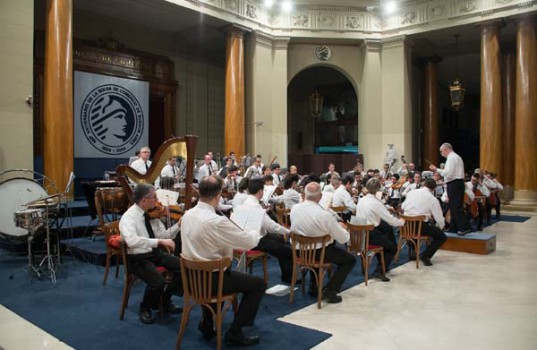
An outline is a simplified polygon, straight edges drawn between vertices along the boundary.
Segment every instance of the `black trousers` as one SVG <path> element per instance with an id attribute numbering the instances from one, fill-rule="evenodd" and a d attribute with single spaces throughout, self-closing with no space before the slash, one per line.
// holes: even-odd
<path id="1" fill-rule="evenodd" d="M 280 266 L 281 272 L 281 281 L 287 283 L 291 283 L 292 273 L 292 253 L 291 246 L 285 242 L 282 235 L 268 234 L 261 238 L 257 247 L 253 248 L 255 250 L 259 250 L 267 253 L 277 258 Z"/>
<path id="2" fill-rule="evenodd" d="M 422 227 L 421 234 L 432 238 L 432 242 L 422 254 L 424 256 L 431 258 L 442 245 L 446 241 L 447 237 L 441 229 L 434 225 L 429 222 L 423 222 Z"/>
<path id="3" fill-rule="evenodd" d="M 182 289 L 180 267 L 180 262 L 178 257 L 161 252 L 159 249 L 155 249 L 150 253 L 134 255 L 129 255 L 129 271 L 133 273 L 147 284 L 142 302 L 141 307 L 147 309 L 158 309 L 161 295 L 165 301 L 170 300 L 172 294 L 178 295 L 182 295 Z M 165 281 L 161 273 L 157 270 L 157 266 L 165 267 L 173 276 L 171 281 L 164 292 Z"/>
<path id="4" fill-rule="evenodd" d="M 450 230 L 455 232 L 460 231 L 465 231 L 471 229 L 467 218 L 464 214 L 463 202 L 464 198 L 465 186 L 463 179 L 457 179 L 447 183 L 447 190 L 449 201 L 449 208 L 451 213 L 451 217 Z"/>
<path id="5" fill-rule="evenodd" d="M 348 252 L 336 246 L 334 242 L 325 248 L 325 262 L 329 261 L 337 266 L 337 270 L 333 274 L 329 281 L 324 287 L 324 288 L 333 290 L 339 292 L 348 275 L 352 270 L 356 262 L 355 256 Z M 316 258 L 319 259 L 322 251 L 318 249 L 316 254 Z M 311 279 L 312 277 L 310 273 L 310 285 L 313 281 Z"/>
<path id="6" fill-rule="evenodd" d="M 397 244 L 392 226 L 390 226 L 386 221 L 381 220 L 380 224 L 376 226 L 374 230 L 370 232 L 370 238 L 369 243 L 373 245 L 378 245 L 384 247 L 384 256 L 386 271 L 388 271 L 391 263 L 397 251 Z M 377 258 L 378 262 L 377 270 L 381 272 L 381 258 L 379 254 L 377 254 Z"/>
<path id="7" fill-rule="evenodd" d="M 252 326 L 254 322 L 260 303 L 264 295 L 267 286 L 262 278 L 227 269 L 224 273 L 223 290 L 223 294 L 242 293 L 242 298 L 237 312 L 229 329 L 229 333 L 237 333 L 241 331 L 242 327 L 247 326 Z M 209 325 L 213 325 L 212 313 L 203 306 L 202 310 L 204 322 Z M 212 277 L 213 293 L 216 296 L 218 285 L 218 273 L 213 273 Z M 215 310 L 217 305 L 212 303 L 211 307 Z"/>

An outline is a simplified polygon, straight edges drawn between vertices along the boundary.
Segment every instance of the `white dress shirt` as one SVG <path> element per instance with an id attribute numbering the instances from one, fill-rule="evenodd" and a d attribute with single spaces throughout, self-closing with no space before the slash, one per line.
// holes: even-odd
<path id="1" fill-rule="evenodd" d="M 158 239 L 165 239 L 167 238 L 174 239 L 179 231 L 179 222 L 168 229 L 165 228 L 163 223 L 158 219 L 152 219 L 150 223 L 156 238 L 149 238 L 149 234 L 145 225 L 144 211 L 136 204 L 133 204 L 121 217 L 119 226 L 120 232 L 122 238 L 128 246 L 127 250 L 128 254 L 141 254 L 151 252 L 153 248 L 158 248 Z"/>
<path id="2" fill-rule="evenodd" d="M 409 193 L 410 192 L 418 188 L 418 186 L 419 184 L 421 188 L 421 184 L 412 183 L 407 186 L 401 194 L 402 197 L 406 197 Z"/>
<path id="3" fill-rule="evenodd" d="M 483 179 L 483 183 L 488 189 L 493 190 L 499 190 L 499 191 L 503 190 L 503 185 L 495 179 L 491 179 L 486 177 Z"/>
<path id="4" fill-rule="evenodd" d="M 161 171 L 161 177 L 171 177 L 176 178 L 179 174 L 179 170 L 177 166 L 173 166 L 173 168 L 170 164 L 166 164 Z"/>
<path id="5" fill-rule="evenodd" d="M 291 231 L 305 236 L 314 237 L 324 236 L 329 233 L 331 237 L 329 244 L 335 240 L 344 245 L 349 239 L 349 232 L 343 228 L 333 216 L 322 208 L 317 202 L 306 200 L 305 201 L 294 206 L 291 210 L 290 216 L 291 224 Z"/>
<path id="6" fill-rule="evenodd" d="M 356 205 L 353 200 L 350 194 L 343 185 L 340 185 L 335 191 L 333 195 L 332 202 L 332 206 L 345 206 L 349 212 L 354 213 L 356 212 Z"/>
<path id="7" fill-rule="evenodd" d="M 446 183 L 459 179 L 465 179 L 464 164 L 462 159 L 459 155 L 452 151 L 448 154 L 444 169 L 438 168 L 437 171 L 443 176 Z"/>
<path id="8" fill-rule="evenodd" d="M 262 176 L 262 168 L 260 167 L 256 167 L 255 165 L 251 165 L 246 171 L 244 177 L 248 177 L 250 178 L 258 176 Z"/>
<path id="9" fill-rule="evenodd" d="M 233 258 L 233 249 L 250 249 L 258 245 L 261 236 L 256 230 L 244 231 L 235 226 L 227 217 L 216 215 L 214 208 L 210 205 L 200 201 L 195 207 L 186 212 L 181 221 L 182 253 L 186 259 L 200 260 L 204 261 L 221 259 L 225 257 Z"/>
<path id="10" fill-rule="evenodd" d="M 240 205 L 245 201 L 248 196 L 249 195 L 245 192 L 239 192 L 235 194 L 232 201 L 233 209 Z"/>
<path id="11" fill-rule="evenodd" d="M 281 175 L 273 174 L 272 173 L 273 179 L 273 184 L 277 186 L 281 183 L 282 177 Z"/>
<path id="12" fill-rule="evenodd" d="M 471 201 L 475 200 L 474 186 L 471 181 L 465 183 L 465 192 L 468 196 Z M 489 190 L 486 186 L 478 184 L 477 189 L 481 191 L 482 195 L 485 197 L 489 197 L 491 194 Z"/>
<path id="13" fill-rule="evenodd" d="M 432 217 L 436 223 L 437 228 L 443 229 L 445 222 L 442 210 L 440 204 L 428 187 L 424 187 L 408 193 L 406 200 L 403 202 L 402 207 L 405 216 L 417 216 L 424 215 L 427 217 L 426 222 Z"/>
<path id="14" fill-rule="evenodd" d="M 261 234 L 263 237 L 266 233 L 270 233 L 285 234 L 289 233 L 290 231 L 277 223 L 270 218 L 266 213 L 263 218 L 261 229 Z M 244 209 L 253 208 L 264 209 L 260 204 L 258 199 L 252 195 L 248 195 L 245 201 L 234 209 L 234 212 L 239 212 Z"/>
<path id="15" fill-rule="evenodd" d="M 295 190 L 291 188 L 290 189 L 284 190 L 283 195 L 282 195 L 285 208 L 290 209 L 301 201 L 301 197 L 299 193 Z"/>
<path id="16" fill-rule="evenodd" d="M 202 180 L 205 177 L 209 176 L 213 174 L 212 168 L 210 168 L 210 165 L 204 164 L 199 168 L 198 172 L 198 176 L 197 178 L 198 182 Z"/>
<path id="17" fill-rule="evenodd" d="M 152 163 L 150 160 L 144 161 L 140 158 L 139 158 L 133 162 L 132 163 L 130 166 L 139 173 L 143 175 L 147 174 L 147 170 L 150 167 Z M 146 170 L 146 162 L 147 164 L 147 168 Z"/>
<path id="18" fill-rule="evenodd" d="M 373 224 L 376 228 L 380 223 L 381 219 L 383 220 L 392 226 L 403 226 L 404 221 L 396 218 L 392 215 L 376 196 L 372 194 L 368 194 L 359 201 L 356 210 L 356 214 L 357 218 L 365 220 L 369 224 Z"/>

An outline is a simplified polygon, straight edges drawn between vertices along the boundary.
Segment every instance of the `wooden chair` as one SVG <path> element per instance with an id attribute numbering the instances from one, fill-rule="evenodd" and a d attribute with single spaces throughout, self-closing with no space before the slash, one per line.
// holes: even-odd
<path id="1" fill-rule="evenodd" d="M 221 344 L 222 322 L 223 316 L 231 304 L 235 313 L 238 309 L 236 293 L 228 295 L 223 295 L 223 285 L 225 268 L 230 268 L 231 263 L 231 259 L 227 257 L 220 260 L 210 261 L 199 261 L 189 260 L 181 256 L 181 273 L 184 292 L 184 307 L 176 345 L 176 349 L 180 349 L 183 336 L 187 325 L 190 312 L 195 305 L 199 305 L 208 309 L 216 319 L 217 343 L 217 349 L 221 350 Z M 217 295 L 213 295 L 213 273 L 218 273 Z M 215 310 L 209 305 L 216 304 Z"/>
<path id="2" fill-rule="evenodd" d="M 289 229 L 290 227 L 290 213 L 291 209 L 283 207 L 284 208 L 278 207 L 276 209 L 276 216 L 279 224 L 284 227 Z"/>
<path id="3" fill-rule="evenodd" d="M 302 277 L 302 292 L 305 293 L 305 275 L 308 270 L 314 275 L 318 291 L 317 300 L 319 310 L 321 307 L 322 294 L 324 275 L 324 271 L 328 269 L 330 277 L 332 270 L 332 266 L 331 262 L 325 262 L 325 251 L 327 243 L 330 241 L 331 236 L 329 234 L 319 237 L 308 237 L 291 232 L 291 245 L 293 256 L 293 268 L 290 291 L 290 298 L 289 302 L 292 303 L 294 295 L 294 289 L 298 273 L 300 270 Z M 321 243 L 321 253 L 319 259 L 316 259 L 317 245 Z"/>
<path id="4" fill-rule="evenodd" d="M 345 205 L 341 206 L 331 206 L 330 209 L 334 211 L 341 219 L 343 219 L 343 215 L 344 213 L 347 209 Z"/>
<path id="5" fill-rule="evenodd" d="M 119 319 L 123 321 L 125 311 L 128 306 L 129 299 L 131 290 L 135 283 L 139 278 L 128 270 L 128 261 L 127 246 L 125 242 L 121 240 L 121 248 L 124 267 L 124 284 L 122 300 Z M 158 271 L 163 274 L 166 284 L 170 282 L 172 278 L 172 274 L 167 270 L 163 267 L 157 267 Z M 163 310 L 162 298 L 159 304 L 159 311 L 162 316 Z"/>
<path id="6" fill-rule="evenodd" d="M 121 240 L 119 228 L 119 221 L 115 221 L 108 223 L 103 226 L 105 238 L 106 248 L 106 256 L 105 269 L 103 281 L 103 285 L 106 285 L 108 275 L 110 267 L 112 257 L 115 256 L 116 258 L 116 270 L 115 277 L 117 278 L 119 274 L 119 267 L 122 256 Z"/>
<path id="7" fill-rule="evenodd" d="M 263 252 L 258 250 L 246 250 L 246 265 L 248 268 L 251 275 L 253 272 L 253 264 L 255 260 L 260 260 L 262 264 L 265 283 L 269 284 L 268 283 L 267 255 Z M 242 249 L 234 249 L 233 251 L 234 259 L 239 261 L 242 255 L 243 251 Z"/>
<path id="8" fill-rule="evenodd" d="M 381 258 L 382 268 L 384 275 L 386 271 L 384 256 L 384 251 L 382 246 L 369 244 L 370 232 L 374 230 L 374 225 L 358 225 L 347 223 L 346 224 L 350 234 L 350 239 L 348 245 L 348 251 L 355 254 L 361 258 L 363 273 L 364 271 L 364 278 L 365 286 L 368 285 L 369 268 L 372 260 L 376 254 L 380 254 Z"/>
<path id="9" fill-rule="evenodd" d="M 416 268 L 419 268 L 419 260 L 421 242 L 425 241 L 428 245 L 430 241 L 430 237 L 426 236 L 421 237 L 421 230 L 423 221 L 427 218 L 423 215 L 419 216 L 407 216 L 401 215 L 400 218 L 404 219 L 405 223 L 400 229 L 400 233 L 397 252 L 394 260 L 397 261 L 400 253 L 404 245 L 408 242 L 412 244 L 415 249 L 416 257 Z M 410 256 L 410 249 L 409 251 L 409 258 Z"/>

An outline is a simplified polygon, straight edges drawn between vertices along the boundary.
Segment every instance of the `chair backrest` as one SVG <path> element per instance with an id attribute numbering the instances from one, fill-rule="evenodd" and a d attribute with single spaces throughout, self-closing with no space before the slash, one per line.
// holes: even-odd
<path id="1" fill-rule="evenodd" d="M 119 227 L 119 220 L 116 221 L 113 221 L 105 224 L 103 227 L 105 239 L 106 244 L 118 249 L 121 247 L 118 243 L 121 239 Z M 119 237 L 119 240 L 115 239 Z"/>
<path id="2" fill-rule="evenodd" d="M 290 227 L 290 213 L 291 209 L 289 208 L 281 208 L 277 207 L 276 210 L 276 214 L 278 222 L 281 226 L 288 228 Z"/>
<path id="3" fill-rule="evenodd" d="M 190 260 L 181 255 L 181 273 L 185 299 L 192 299 L 199 304 L 209 304 L 221 300 L 223 293 L 223 281 L 225 268 L 229 268 L 231 264 L 231 258 L 227 257 L 219 260 L 203 261 Z M 212 277 L 214 272 L 218 272 L 218 283 L 216 296 L 213 296 L 213 279 Z"/>
<path id="4" fill-rule="evenodd" d="M 422 224 L 426 217 L 425 215 L 415 216 L 409 216 L 401 215 L 400 218 L 405 220 L 405 224 L 400 228 L 400 238 L 416 239 L 421 237 L 421 228 Z"/>
<path id="5" fill-rule="evenodd" d="M 340 206 L 332 206 L 330 207 L 334 212 L 340 216 L 340 218 L 343 218 L 343 215 L 346 210 L 347 212 L 347 207 L 344 205 Z"/>
<path id="6" fill-rule="evenodd" d="M 361 254 L 367 250 L 369 246 L 369 236 L 370 232 L 374 230 L 374 225 L 361 225 L 346 223 L 346 225 L 350 235 L 350 238 L 348 244 L 348 248 L 349 252 L 356 254 Z"/>
<path id="7" fill-rule="evenodd" d="M 324 258 L 325 254 L 326 244 L 330 241 L 331 237 L 329 234 L 323 236 L 315 237 L 309 237 L 305 236 L 292 232 L 291 233 L 291 245 L 293 256 L 293 260 L 296 264 L 298 258 L 300 262 L 300 265 L 307 266 L 313 266 L 319 263 L 324 263 Z M 319 244 L 321 244 L 321 253 L 319 259 L 316 259 L 316 254 Z"/>

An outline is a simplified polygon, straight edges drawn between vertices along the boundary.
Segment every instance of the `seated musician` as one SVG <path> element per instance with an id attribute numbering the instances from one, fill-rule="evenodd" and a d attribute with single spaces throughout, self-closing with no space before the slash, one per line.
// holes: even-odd
<path id="1" fill-rule="evenodd" d="M 415 216 L 426 215 L 426 221 L 422 223 L 421 230 L 421 234 L 432 238 L 432 242 L 423 253 L 420 254 L 420 260 L 427 266 L 432 266 L 431 259 L 447 238 L 442 230 L 445 224 L 443 213 L 439 201 L 435 199 L 434 194 L 437 182 L 433 179 L 429 178 L 424 181 L 424 187 L 408 193 L 406 200 L 402 205 L 404 215 L 411 216 Z"/>
<path id="2" fill-rule="evenodd" d="M 386 270 L 388 272 L 392 261 L 397 250 L 397 244 L 392 226 L 403 226 L 405 221 L 392 216 L 388 210 L 375 195 L 381 190 L 381 184 L 378 179 L 373 178 L 368 180 L 366 187 L 368 194 L 359 201 L 356 209 L 357 217 L 376 227 L 370 234 L 370 244 L 383 246 L 384 250 L 384 254 Z M 378 263 L 376 271 L 372 277 L 387 282 L 391 280 L 383 274 L 381 267 L 381 256 L 377 254 Z"/>
<path id="3" fill-rule="evenodd" d="M 470 213 L 471 208 L 467 208 L 467 215 L 469 219 L 472 217 L 477 220 L 477 230 L 481 231 L 486 218 L 485 198 L 487 198 L 490 196 L 490 192 L 488 188 L 484 185 L 482 177 L 479 173 L 474 173 L 471 177 L 470 181 L 466 183 L 466 188 L 465 192 L 468 198 L 468 203 L 466 203 L 468 206 L 477 205 L 477 213 Z M 481 199 L 475 197 L 477 195 L 486 197 Z M 477 218 L 473 217 L 477 214 Z"/>
<path id="4" fill-rule="evenodd" d="M 200 182 L 203 178 L 217 173 L 214 172 L 212 164 L 213 161 L 210 155 L 206 154 L 204 157 L 202 165 L 199 167 L 197 177 L 198 182 Z"/>
<path id="5" fill-rule="evenodd" d="M 220 177 L 225 179 L 227 177 L 229 170 L 233 164 L 233 159 L 229 157 L 225 157 L 224 160 L 224 164 L 225 164 L 218 172 L 218 174 Z"/>
<path id="6" fill-rule="evenodd" d="M 232 194 L 236 193 L 241 179 L 238 175 L 238 167 L 233 165 L 231 165 L 227 170 L 227 174 L 224 179 L 224 185 L 223 189 L 228 192 Z"/>
<path id="7" fill-rule="evenodd" d="M 284 203 L 286 209 L 290 209 L 296 204 L 300 203 L 301 197 L 297 190 L 299 179 L 298 175 L 294 174 L 296 175 L 291 175 L 287 177 L 284 183 L 284 190 L 282 196 L 275 196 L 271 199 L 275 203 Z"/>
<path id="8" fill-rule="evenodd" d="M 263 169 L 261 165 L 261 158 L 256 157 L 253 164 L 247 169 L 244 175 L 244 177 L 249 178 L 263 176 Z"/>
<path id="9" fill-rule="evenodd" d="M 399 183 L 400 179 L 399 174 L 395 173 L 392 176 L 391 181 L 389 186 L 386 186 L 386 191 L 388 196 L 387 203 L 389 205 L 395 208 L 399 206 L 401 199 L 401 193 L 400 189 L 402 185 L 402 184 Z"/>
<path id="10" fill-rule="evenodd" d="M 243 177 L 245 178 L 242 178 L 238 185 L 238 191 L 233 198 L 232 205 L 234 210 L 238 205 L 240 205 L 245 201 L 248 196 L 247 190 L 249 185 L 249 178 Z"/>
<path id="11" fill-rule="evenodd" d="M 328 172 L 325 173 L 321 175 L 321 179 L 326 182 L 330 181 L 330 180 L 334 174 L 337 174 L 338 178 L 340 176 L 338 172 L 335 171 L 335 167 L 334 163 L 329 163 L 328 168 Z"/>
<path id="12" fill-rule="evenodd" d="M 182 244 L 182 254 L 186 259 L 206 261 L 233 257 L 233 249 L 251 249 L 258 244 L 261 237 L 257 231 L 243 231 L 226 218 L 215 213 L 215 209 L 220 199 L 223 180 L 217 176 L 210 176 L 202 179 L 199 185 L 199 202 L 197 206 L 187 211 L 182 220 L 181 226 Z M 251 345 L 259 343 L 259 336 L 243 334 L 242 328 L 253 326 L 258 309 L 265 292 L 266 284 L 262 278 L 238 272 L 227 268 L 224 274 L 223 289 L 223 294 L 242 293 L 241 303 L 230 327 L 225 336 L 225 341 L 228 346 L 239 345 Z M 197 328 L 207 340 L 216 335 L 213 324 L 213 315 L 206 307 L 202 307 L 203 317 Z M 218 273 L 213 273 L 213 284 L 215 294 L 218 284 Z M 212 304 L 213 309 L 217 306 Z"/>
<path id="13" fill-rule="evenodd" d="M 272 173 L 273 179 L 273 184 L 277 186 L 282 182 L 283 178 L 281 174 L 281 168 L 279 164 L 277 163 L 273 163 L 271 166 Z"/>
<path id="14" fill-rule="evenodd" d="M 179 180 L 179 169 L 176 165 L 176 158 L 174 157 L 170 157 L 172 158 L 169 158 L 166 165 L 162 168 L 161 173 L 161 177 L 170 177 L 176 179 L 174 180 Z"/>
<path id="15" fill-rule="evenodd" d="M 403 187 L 405 188 L 402 191 L 401 195 L 404 199 L 406 197 L 410 191 L 421 188 L 421 175 L 419 172 L 415 172 L 411 177 L 412 180 L 410 180 L 408 185 Z"/>
<path id="16" fill-rule="evenodd" d="M 350 216 L 356 213 L 356 205 L 352 198 L 350 193 L 352 186 L 353 179 L 348 175 L 341 180 L 341 184 L 338 186 L 333 195 L 332 202 L 332 206 L 338 207 L 339 206 L 344 206 L 347 208 L 343 214 L 344 221 L 350 220 Z"/>
<path id="17" fill-rule="evenodd" d="M 385 164 L 383 165 L 383 169 L 384 170 L 380 171 L 380 177 L 386 180 L 388 180 L 390 179 L 392 174 L 390 170 L 390 166 L 389 164 Z"/>
<path id="18" fill-rule="evenodd" d="M 487 208 L 487 218 L 490 222 L 492 206 L 494 207 L 496 212 L 496 219 L 499 219 L 501 216 L 501 207 L 500 194 L 503 189 L 503 185 L 498 181 L 495 174 L 488 172 L 484 172 L 483 177 L 483 182 L 485 186 L 489 189 L 490 193 L 489 201 L 490 205 Z"/>
<path id="19" fill-rule="evenodd" d="M 166 230 L 160 219 L 150 219 L 147 212 L 155 207 L 156 195 L 155 189 L 152 185 L 144 184 L 138 184 L 133 192 L 134 203 L 121 218 L 119 226 L 121 236 L 128 247 L 127 249 L 129 264 L 128 269 L 147 284 L 145 292 L 139 311 L 140 320 L 147 325 L 154 322 L 151 310 L 157 310 L 162 296 L 164 310 L 171 313 L 180 313 L 182 309 L 174 305 L 171 299 L 172 294 L 182 293 L 179 259 L 175 256 L 162 252 L 159 248 L 174 252 L 175 246 L 174 239 L 179 231 L 179 223 Z M 157 271 L 157 266 L 162 266 L 172 273 L 173 277 L 165 291 L 165 282 L 161 273 Z"/>
<path id="20" fill-rule="evenodd" d="M 281 281 L 285 283 L 291 283 L 292 271 L 292 253 L 290 245 L 286 244 L 282 236 L 290 231 L 273 220 L 268 215 L 264 215 L 261 230 L 262 237 L 257 246 L 252 249 L 262 251 L 274 256 L 278 259 L 281 271 Z M 256 208 L 263 209 L 260 202 L 263 197 L 264 189 L 263 179 L 250 179 L 248 189 L 249 195 L 242 205 L 235 208 L 234 213 L 249 208 Z"/>
<path id="21" fill-rule="evenodd" d="M 292 207 L 290 215 L 292 231 L 305 236 L 316 237 L 330 234 L 331 238 L 325 250 L 325 261 L 330 261 L 338 266 L 337 270 L 329 280 L 323 289 L 323 299 L 330 303 L 338 303 L 342 301 L 342 297 L 338 295 L 347 276 L 351 271 L 356 262 L 355 257 L 347 251 L 336 246 L 334 240 L 344 245 L 349 239 L 349 233 L 343 223 L 338 223 L 335 218 L 318 204 L 321 198 L 321 189 L 319 183 L 315 182 L 311 182 L 305 186 L 305 201 Z M 310 277 L 310 294 L 317 295 L 315 281 Z M 320 254 L 320 248 L 317 252 Z"/>
<path id="22" fill-rule="evenodd" d="M 131 167 L 135 170 L 142 175 L 146 174 L 150 167 L 152 162 L 149 158 L 151 154 L 150 148 L 146 146 L 145 146 L 140 149 L 139 154 L 139 158 L 130 164 Z"/>

